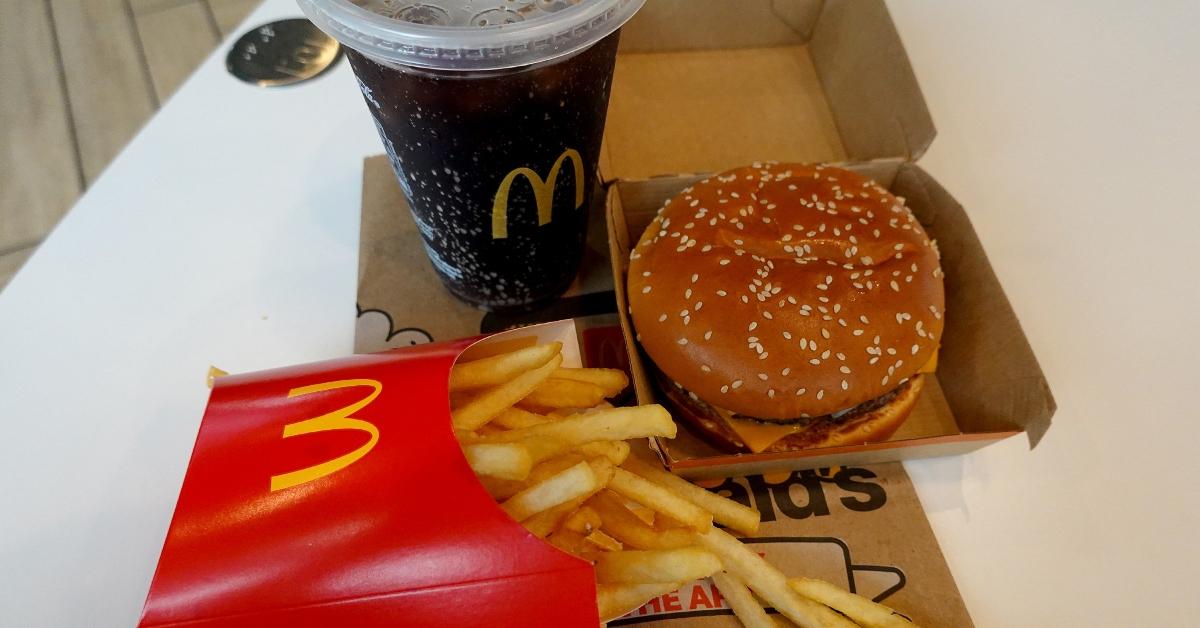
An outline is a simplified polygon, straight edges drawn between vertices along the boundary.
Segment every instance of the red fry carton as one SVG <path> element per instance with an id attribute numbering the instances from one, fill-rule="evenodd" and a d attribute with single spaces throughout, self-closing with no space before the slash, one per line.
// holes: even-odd
<path id="1" fill-rule="evenodd" d="M 464 350 L 523 338 L 563 342 L 564 365 L 579 366 L 579 350 L 574 323 L 564 320 L 487 337 L 439 343 L 282 369 L 219 378 L 213 388 L 139 626 L 358 626 L 598 626 L 592 565 L 553 548 L 528 532 L 499 508 L 477 481 L 452 433 L 448 395 L 449 370 Z"/>

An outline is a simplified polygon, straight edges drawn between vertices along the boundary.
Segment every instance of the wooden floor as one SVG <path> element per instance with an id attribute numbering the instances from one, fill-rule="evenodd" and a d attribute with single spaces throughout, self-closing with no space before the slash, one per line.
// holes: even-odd
<path id="1" fill-rule="evenodd" d="M 261 0 L 0 0 L 0 291 L 78 197 L 145 122 Z"/>

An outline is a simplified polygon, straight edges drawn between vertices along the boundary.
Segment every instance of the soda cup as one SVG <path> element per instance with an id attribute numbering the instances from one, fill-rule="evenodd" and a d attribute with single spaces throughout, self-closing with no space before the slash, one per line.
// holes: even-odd
<path id="1" fill-rule="evenodd" d="M 645 0 L 297 0 L 312 22 L 346 46 L 348 57 L 421 235 L 430 262 L 449 291 L 465 302 L 489 311 L 531 308 L 561 295 L 574 279 L 582 259 L 591 200 L 598 185 L 597 167 L 620 28 L 642 5 Z"/>

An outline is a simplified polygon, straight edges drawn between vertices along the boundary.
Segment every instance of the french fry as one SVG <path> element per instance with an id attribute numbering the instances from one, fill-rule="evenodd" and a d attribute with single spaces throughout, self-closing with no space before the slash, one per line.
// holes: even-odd
<path id="1" fill-rule="evenodd" d="M 584 535 L 572 530 L 559 529 L 545 537 L 548 542 L 566 552 L 582 559 L 590 561 L 595 560 L 605 551 L 586 539 Z"/>
<path id="2" fill-rule="evenodd" d="M 588 501 L 588 505 L 600 515 L 602 529 L 625 545 L 641 550 L 659 550 L 674 549 L 693 545 L 695 541 L 693 533 L 683 529 L 663 531 L 656 530 L 640 518 L 623 503 L 623 499 L 611 491 L 603 489 Z"/>
<path id="3" fill-rule="evenodd" d="M 534 413 L 515 407 L 505 409 L 492 420 L 491 425 L 495 425 L 507 429 L 517 429 L 529 427 L 540 424 L 551 422 L 556 419 L 551 417 Z"/>
<path id="4" fill-rule="evenodd" d="M 476 430 L 486 424 L 498 414 L 524 397 L 545 380 L 551 372 L 561 364 L 562 359 L 561 355 L 555 355 L 544 365 L 523 373 L 495 387 L 486 389 L 480 394 L 451 412 L 452 421 L 456 430 Z"/>
<path id="5" fill-rule="evenodd" d="M 607 401 L 603 401 L 593 406 L 586 408 L 557 408 L 550 411 L 545 415 L 553 419 L 559 419 L 578 414 L 585 414 L 594 412 L 605 409 L 611 409 L 615 407 Z"/>
<path id="6" fill-rule="evenodd" d="M 593 492 L 599 487 L 596 475 L 589 463 L 581 462 L 543 481 L 533 485 L 505 501 L 501 506 L 509 515 L 518 521 L 524 520 L 540 512 Z"/>
<path id="7" fill-rule="evenodd" d="M 537 537 L 544 538 L 555 531 L 561 529 L 566 518 L 584 502 L 584 498 L 577 498 L 541 512 L 521 522 L 524 527 Z"/>
<path id="8" fill-rule="evenodd" d="M 661 583 L 609 585 L 597 585 L 597 601 L 599 613 L 602 622 L 607 622 L 635 609 L 651 599 L 679 589 L 683 582 Z"/>
<path id="9" fill-rule="evenodd" d="M 583 534 L 589 534 L 595 530 L 599 529 L 602 523 L 602 519 L 596 510 L 587 506 L 582 506 L 575 510 L 566 517 L 562 524 L 563 529 L 571 530 Z"/>
<path id="10" fill-rule="evenodd" d="M 603 457 L 608 459 L 615 465 L 621 465 L 628 457 L 631 449 L 629 444 L 625 441 L 596 441 L 582 444 L 574 449 L 587 457 Z"/>
<path id="11" fill-rule="evenodd" d="M 681 496 L 712 514 L 714 521 L 746 535 L 755 535 L 758 530 L 761 516 L 758 510 L 750 508 L 700 487 L 661 468 L 653 466 L 632 458 L 625 461 L 623 467 Z"/>
<path id="12" fill-rule="evenodd" d="M 704 532 L 712 527 L 712 515 L 697 506 L 666 489 L 622 468 L 617 468 L 609 485 L 612 490 L 621 495 L 656 511 L 667 515 L 685 524 L 697 532 Z"/>
<path id="13" fill-rule="evenodd" d="M 794 578 L 787 581 L 789 586 L 800 595 L 837 610 L 865 628 L 915 628 L 914 624 L 886 606 L 874 602 L 822 580 L 806 578 Z"/>
<path id="14" fill-rule="evenodd" d="M 717 557 L 710 552 L 693 547 L 668 550 L 645 551 L 641 550 L 619 551 L 604 554 L 598 558 L 595 567 L 597 582 L 604 584 L 632 584 L 648 582 L 673 581 L 689 581 L 710 576 L 721 569 L 721 564 Z"/>
<path id="15" fill-rule="evenodd" d="M 610 481 L 615 466 L 605 459 L 593 459 L 580 464 L 586 464 L 592 469 L 596 479 L 596 485 L 595 489 L 552 508 L 544 510 L 523 521 L 522 524 L 534 534 L 543 538 L 562 525 L 566 517 L 578 508 L 597 491 L 604 487 Z"/>
<path id="16" fill-rule="evenodd" d="M 719 571 L 711 576 L 712 580 L 717 587 L 724 599 L 732 609 L 745 628 L 778 628 L 778 624 L 771 618 L 767 614 L 745 585 L 735 576 L 723 571 Z"/>
<path id="17" fill-rule="evenodd" d="M 603 550 L 612 551 L 619 551 L 623 549 L 623 545 L 618 541 L 600 530 L 596 530 L 586 535 L 585 539 Z"/>
<path id="18" fill-rule="evenodd" d="M 492 339 L 485 342 L 477 343 L 467 348 L 457 359 L 458 364 L 477 360 L 505 353 L 509 353 L 538 344 L 537 336 L 522 336 L 503 340 L 496 340 Z"/>
<path id="19" fill-rule="evenodd" d="M 786 577 L 781 572 L 752 550 L 737 539 L 721 529 L 713 527 L 703 534 L 698 535 L 698 544 L 713 553 L 720 559 L 724 569 L 745 583 L 774 608 L 801 628 L 853 628 L 854 624 L 829 608 L 799 595 L 788 585 Z"/>
<path id="20" fill-rule="evenodd" d="M 550 375 L 551 379 L 564 379 L 588 383 L 598 386 L 605 391 L 605 397 L 611 397 L 619 393 L 627 387 L 629 383 L 628 378 L 624 372 L 616 369 L 598 368 L 558 368 Z"/>
<path id="21" fill-rule="evenodd" d="M 481 476 L 477 478 L 492 498 L 498 501 L 503 501 L 510 498 L 526 488 L 525 482 L 506 480 L 485 476 Z"/>
<path id="22" fill-rule="evenodd" d="M 556 421 L 526 428 L 510 430 L 480 439 L 489 442 L 523 442 L 529 438 L 550 438 L 560 440 L 574 446 L 598 440 L 623 440 L 656 436 L 674 437 L 678 428 L 662 406 L 650 405 L 637 407 L 608 409 L 574 416 Z"/>
<path id="23" fill-rule="evenodd" d="M 561 343 L 556 342 L 520 349 L 512 352 L 454 365 L 451 370 L 449 388 L 451 392 L 477 389 L 498 385 L 511 380 L 522 373 L 532 370 L 545 364 L 561 351 Z"/>
<path id="24" fill-rule="evenodd" d="M 517 404 L 523 407 L 550 408 L 588 408 L 604 400 L 606 390 L 591 383 L 564 379 L 546 379 Z"/>
<path id="25" fill-rule="evenodd" d="M 518 443 L 482 443 L 466 445 L 462 448 L 469 464 L 477 475 L 486 476 L 509 480 L 524 480 L 528 475 L 532 466 L 532 461 L 526 448 Z"/>
<path id="26" fill-rule="evenodd" d="M 540 437 L 533 437 L 517 441 L 504 441 L 507 442 L 519 442 L 524 445 L 529 452 L 532 462 L 536 464 L 545 460 L 562 454 L 571 449 L 572 445 L 564 441 L 552 438 Z"/>
<path id="27" fill-rule="evenodd" d="M 527 479 L 528 484 L 535 484 L 543 481 L 554 475 L 559 473 L 568 468 L 585 461 L 586 457 L 579 453 L 570 452 L 549 458 L 537 464 L 531 471 Z"/>

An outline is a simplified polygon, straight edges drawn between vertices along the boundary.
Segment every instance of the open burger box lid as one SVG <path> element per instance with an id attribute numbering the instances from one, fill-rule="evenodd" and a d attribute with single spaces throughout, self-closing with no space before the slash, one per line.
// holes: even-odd
<path id="1" fill-rule="evenodd" d="M 478 339 L 457 340 L 268 371 L 216 378 L 139 626 L 533 626 L 598 626 L 593 567 L 532 535 L 502 511 L 477 480 L 451 430 L 448 389 L 449 369 L 462 353 L 519 336 L 563 342 L 564 365 L 579 366 L 580 354 L 573 322 L 561 321 Z"/>

